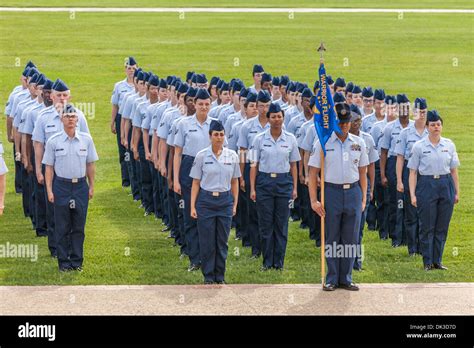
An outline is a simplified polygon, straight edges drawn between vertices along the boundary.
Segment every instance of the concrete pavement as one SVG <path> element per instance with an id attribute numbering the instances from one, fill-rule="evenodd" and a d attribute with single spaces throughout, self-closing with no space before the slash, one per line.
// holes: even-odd
<path id="1" fill-rule="evenodd" d="M 474 283 L 417 283 L 415 284 L 360 284 L 361 291 L 355 292 L 339 289 L 333 292 L 323 292 L 320 285 L 312 284 L 266 285 L 244 284 L 222 285 L 161 285 L 61 286 L 0 286 L 0 314 L 5 315 L 462 315 L 474 313 Z"/>

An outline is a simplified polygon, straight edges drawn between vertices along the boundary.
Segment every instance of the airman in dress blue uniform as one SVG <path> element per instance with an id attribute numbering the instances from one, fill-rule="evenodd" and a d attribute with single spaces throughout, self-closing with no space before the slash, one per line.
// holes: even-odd
<path id="1" fill-rule="evenodd" d="M 193 179 L 191 198 L 191 216 L 197 220 L 197 228 L 199 236 L 201 267 L 205 284 L 225 284 L 225 267 L 228 249 L 228 240 L 231 228 L 232 216 L 236 214 L 238 199 L 238 179 L 241 175 L 238 156 L 234 151 L 224 147 L 225 133 L 223 125 L 218 121 L 212 120 L 209 126 L 209 134 L 211 145 L 198 152 L 194 160 L 190 175 Z"/>
<path id="2" fill-rule="evenodd" d="M 349 133 L 351 114 L 349 104 L 339 104 L 335 106 L 341 130 L 340 134 L 333 133 L 326 144 L 326 156 L 321 158 L 321 145 L 319 141 L 315 144 L 309 162 L 309 189 L 312 209 L 322 217 L 326 217 L 326 248 L 325 252 L 328 267 L 325 284 L 322 290 L 333 291 L 338 287 L 353 291 L 359 288 L 352 282 L 352 271 L 357 252 L 357 245 L 361 215 L 366 203 L 367 181 L 366 168 L 368 164 L 368 159 L 364 139 Z M 325 176 L 325 209 L 317 199 L 316 188 L 322 160 L 324 160 Z M 340 249 L 344 250 L 341 258 Z"/>
<path id="3" fill-rule="evenodd" d="M 454 143 L 449 139 L 441 137 L 443 121 L 436 109 L 427 112 L 427 127 L 429 135 L 423 139 L 416 142 L 413 146 L 408 165 L 410 170 L 409 179 L 411 202 L 417 209 L 420 220 L 420 243 L 424 266 L 425 270 L 437 269 L 446 270 L 447 268 L 442 263 L 442 257 L 454 205 L 459 201 L 459 181 L 457 169 L 460 163 Z"/>
<path id="4" fill-rule="evenodd" d="M 262 245 L 263 263 L 262 270 L 274 269 L 283 270 L 288 234 L 288 221 L 290 210 L 290 204 L 297 196 L 297 187 L 298 175 L 296 163 L 301 159 L 296 140 L 293 134 L 283 130 L 284 115 L 278 103 L 272 103 L 268 108 L 267 116 L 270 128 L 259 134 L 254 139 L 249 154 L 252 163 L 250 173 L 250 198 L 257 203 L 259 233 L 261 237 Z"/>
<path id="5" fill-rule="evenodd" d="M 54 204 L 55 220 L 55 229 L 59 270 L 64 271 L 76 270 L 81 272 L 84 257 L 83 246 L 85 236 L 84 231 L 86 220 L 89 199 L 93 197 L 94 191 L 95 163 L 98 158 L 92 138 L 88 133 L 77 131 L 78 117 L 76 110 L 72 105 L 67 104 L 62 111 L 61 118 L 64 130 L 52 136 L 47 142 L 42 163 L 46 165 L 45 181 L 47 189 L 48 201 Z"/>

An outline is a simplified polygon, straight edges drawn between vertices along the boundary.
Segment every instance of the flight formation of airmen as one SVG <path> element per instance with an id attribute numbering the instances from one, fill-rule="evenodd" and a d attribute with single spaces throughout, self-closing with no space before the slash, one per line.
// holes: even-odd
<path id="1" fill-rule="evenodd" d="M 273 77 L 260 65 L 254 65 L 252 73 L 254 84 L 248 87 L 238 78 L 228 80 L 189 71 L 185 80 L 172 75 L 163 78 L 139 68 L 134 56 L 125 59 L 125 78 L 115 84 L 112 96 L 111 132 L 116 134 L 123 187 L 130 187 L 133 201 L 140 201 L 145 217 L 150 215 L 162 221 L 162 228 L 180 249 L 180 258 L 189 258 L 189 272 L 201 270 L 205 284 L 224 284 L 230 229 L 235 227 L 235 239 L 251 250 L 253 259 L 262 259 L 260 271 L 283 270 L 288 236 L 288 221 L 300 221 L 299 228 L 307 230 L 316 247 L 321 247 L 321 218 L 325 218 L 325 250 L 327 269 L 323 290 L 332 291 L 336 289 L 359 290 L 352 278 L 352 270 L 362 270 L 361 244 L 365 223 L 384 240 L 390 239 L 393 247 L 406 246 L 410 257 L 421 253 L 425 270 L 447 269 L 442 263 L 443 250 L 454 205 L 460 199 L 457 168 L 460 164 L 454 143 L 441 135 L 444 121 L 437 110 L 429 110 L 425 98 L 415 98 L 413 105 L 405 94 L 386 95 L 383 89 L 364 88 L 340 78 L 327 80 L 334 103 L 340 132 L 334 132 L 326 143 L 324 156 L 315 125 L 313 108 L 318 101 L 319 79 L 312 85 L 290 80 L 289 76 Z M 22 192 L 25 217 L 30 217 L 38 236 L 47 236 L 51 256 L 57 257 L 60 271 L 82 270 L 84 233 L 88 201 L 94 194 L 95 163 L 98 157 L 83 113 L 69 102 L 71 94 L 65 82 L 48 80 L 30 61 L 23 72 L 20 86 L 15 87 L 8 100 L 6 110 L 9 141 L 14 143 L 16 192 Z M 4 192 L 6 167 L 2 156 L 4 148 L 0 145 L 0 192 Z M 324 166 L 324 207 L 320 197 L 322 163 Z M 340 246 L 354 246 L 339 254 Z M 0 207 L 3 212 L 3 195 L 0 194 Z"/>

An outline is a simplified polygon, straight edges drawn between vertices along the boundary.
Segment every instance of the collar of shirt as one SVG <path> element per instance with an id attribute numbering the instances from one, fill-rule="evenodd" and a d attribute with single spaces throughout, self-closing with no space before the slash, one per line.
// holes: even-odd
<path id="1" fill-rule="evenodd" d="M 347 141 L 354 142 L 355 140 L 354 135 L 350 133 L 348 133 L 348 135 L 344 143 L 337 137 L 336 132 L 333 132 L 331 135 L 330 139 L 327 141 L 335 142 L 339 141 L 342 145 L 343 144 Z"/>
<path id="2" fill-rule="evenodd" d="M 208 124 L 208 126 L 213 119 L 208 116 L 206 116 L 206 120 L 201 124 L 198 120 L 196 114 L 195 113 L 192 117 L 191 115 L 191 123 L 193 123 L 201 127 L 205 124 Z"/>
<path id="3" fill-rule="evenodd" d="M 66 141 L 71 138 L 69 136 L 64 130 L 61 133 L 61 137 L 60 139 L 64 141 Z M 75 129 L 74 136 L 71 140 L 78 139 L 76 140 L 80 140 L 80 136 L 77 131 L 77 129 L 76 131 Z"/>
<path id="4" fill-rule="evenodd" d="M 286 141 L 287 139 L 287 137 L 284 130 L 282 129 L 281 133 L 276 142 L 271 134 L 270 129 L 269 127 L 264 133 L 264 138 L 273 142 L 276 143 L 280 141 Z"/>
<path id="5" fill-rule="evenodd" d="M 442 137 L 440 139 L 439 143 L 437 145 L 433 145 L 429 139 L 429 137 L 427 137 L 423 139 L 423 140 L 426 146 L 430 146 L 435 149 L 439 146 L 443 146 L 443 148 L 446 144 L 446 139 Z"/>

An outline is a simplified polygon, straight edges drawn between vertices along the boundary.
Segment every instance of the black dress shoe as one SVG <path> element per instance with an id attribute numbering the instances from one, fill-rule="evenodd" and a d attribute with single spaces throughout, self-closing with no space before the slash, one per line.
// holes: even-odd
<path id="1" fill-rule="evenodd" d="M 251 259 L 257 259 L 261 256 L 257 254 L 253 254 L 250 258 Z"/>
<path id="2" fill-rule="evenodd" d="M 211 285 L 215 283 L 212 281 L 204 281 L 205 286 L 206 285 Z"/>
<path id="3" fill-rule="evenodd" d="M 336 285 L 332 284 L 324 284 L 323 287 L 323 291 L 335 291 L 337 287 Z"/>
<path id="4" fill-rule="evenodd" d="M 392 244 L 393 249 L 394 248 L 397 248 L 401 246 L 401 244 Z"/>
<path id="5" fill-rule="evenodd" d="M 359 287 L 354 283 L 349 283 L 351 284 L 339 284 L 339 288 L 340 288 L 351 291 L 359 291 Z"/>
<path id="6" fill-rule="evenodd" d="M 164 226 L 166 227 L 162 229 L 161 232 L 166 232 L 172 229 L 171 228 L 170 226 Z"/>
<path id="7" fill-rule="evenodd" d="M 433 269 L 433 266 L 430 264 L 426 264 L 425 266 L 424 264 L 424 269 L 425 271 L 429 271 Z"/>
<path id="8" fill-rule="evenodd" d="M 70 267 L 60 267 L 59 270 L 59 272 L 68 272 L 72 271 L 72 268 Z"/>
<path id="9" fill-rule="evenodd" d="M 448 270 L 448 268 L 440 263 L 438 264 L 439 263 L 434 263 L 433 266 L 434 269 L 447 270 Z"/>
<path id="10" fill-rule="evenodd" d="M 76 267 L 72 267 L 72 270 L 75 271 L 79 272 L 83 272 L 83 268 L 80 266 Z"/>
<path id="11" fill-rule="evenodd" d="M 192 272 L 196 271 L 200 269 L 200 265 L 193 265 L 193 264 L 188 268 L 188 272 Z"/>
<path id="12" fill-rule="evenodd" d="M 227 284 L 226 283 L 223 279 L 222 281 L 217 281 L 216 284 L 223 285 Z"/>
<path id="13" fill-rule="evenodd" d="M 262 266 L 260 269 L 261 272 L 263 272 L 267 271 L 271 269 L 271 267 Z"/>

